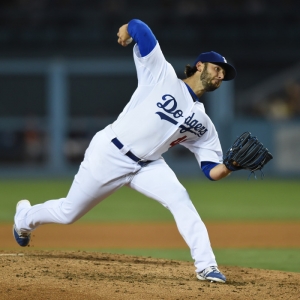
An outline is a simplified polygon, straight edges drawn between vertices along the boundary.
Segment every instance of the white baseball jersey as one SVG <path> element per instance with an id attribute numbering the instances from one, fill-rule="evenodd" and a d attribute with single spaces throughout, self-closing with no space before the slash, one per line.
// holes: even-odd
<path id="1" fill-rule="evenodd" d="M 134 59 L 136 67 L 138 79 L 138 86 L 131 99 L 118 118 L 111 127 L 118 139 L 130 150 L 137 156 L 144 159 L 153 160 L 157 159 L 172 146 L 181 143 L 195 154 L 199 164 L 203 161 L 209 161 L 219 163 L 222 159 L 222 151 L 216 130 L 212 122 L 205 112 L 203 104 L 199 102 L 194 102 L 184 82 L 178 78 L 173 68 L 165 59 L 158 42 L 155 47 L 146 57 L 141 57 L 138 46 L 134 45 Z"/>

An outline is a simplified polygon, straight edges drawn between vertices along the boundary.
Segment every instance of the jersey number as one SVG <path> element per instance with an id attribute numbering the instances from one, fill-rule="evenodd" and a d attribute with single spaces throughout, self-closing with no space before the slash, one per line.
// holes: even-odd
<path id="1" fill-rule="evenodd" d="M 179 138 L 171 143 L 170 146 L 171 147 L 175 146 L 176 145 L 185 141 L 187 137 L 188 136 L 184 136 L 180 138 Z"/>

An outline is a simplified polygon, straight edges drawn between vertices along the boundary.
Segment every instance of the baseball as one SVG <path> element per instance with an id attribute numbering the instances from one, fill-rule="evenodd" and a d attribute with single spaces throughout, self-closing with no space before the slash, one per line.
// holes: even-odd
<path id="1" fill-rule="evenodd" d="M 134 40 L 132 38 L 128 38 L 130 39 L 127 39 L 125 43 L 128 45 L 129 44 Z"/>

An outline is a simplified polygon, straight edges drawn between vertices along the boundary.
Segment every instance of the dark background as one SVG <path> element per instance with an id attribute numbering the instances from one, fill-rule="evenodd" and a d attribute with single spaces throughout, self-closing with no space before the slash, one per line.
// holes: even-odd
<path id="1" fill-rule="evenodd" d="M 300 26 L 299 1 L 293 0 L 249 0 L 245 1 L 231 0 L 212 0 L 208 1 L 194 0 L 153 0 L 149 1 L 121 0 L 5 0 L 0 2 L 0 57 L 4 58 L 21 57 L 50 57 L 54 56 L 73 57 L 102 57 L 114 55 L 119 56 L 131 56 L 131 51 L 121 51 L 116 44 L 116 34 L 120 26 L 133 18 L 138 18 L 146 22 L 152 29 L 160 43 L 166 57 L 173 56 L 189 56 L 196 57 L 199 53 L 213 50 L 220 53 L 235 64 L 239 74 L 236 80 L 236 89 L 242 89 L 247 88 L 284 68 L 288 67 L 300 60 L 299 42 L 300 38 Z"/>
<path id="2" fill-rule="evenodd" d="M 132 61 L 132 45 L 124 49 L 117 43 L 117 34 L 119 27 L 137 17 L 148 24 L 156 36 L 167 60 L 172 61 L 182 59 L 182 67 L 177 74 L 180 78 L 184 77 L 184 68 L 186 64 L 191 64 L 199 53 L 213 50 L 221 54 L 236 67 L 238 74 L 234 81 L 233 110 L 233 117 L 227 120 L 237 126 L 237 119 L 248 120 L 252 125 L 262 120 L 262 128 L 278 128 L 267 122 L 300 120 L 300 79 L 299 72 L 286 77 L 280 82 L 276 81 L 276 89 L 269 87 L 270 93 L 261 100 L 254 99 L 248 91 L 276 75 L 289 70 L 300 62 L 300 25 L 299 0 L 248 0 L 244 1 L 232 0 L 155 0 L 148 1 L 120 0 L 4 0 L 0 2 L 0 68 L 7 62 L 25 62 L 30 60 L 43 62 L 59 60 L 64 63 L 70 60 L 106 60 L 110 62 L 119 59 Z M 28 162 L 33 163 L 46 161 L 49 145 L 48 138 L 51 131 L 48 125 L 49 110 L 47 73 L 10 73 L 6 71 L 0 72 L 0 163 Z M 70 74 L 68 78 L 68 122 L 66 132 L 67 140 L 64 150 L 70 161 L 80 162 L 85 149 L 94 133 L 116 118 L 130 98 L 137 84 L 136 74 L 130 72 L 126 75 L 103 72 L 103 74 Z M 223 135 L 229 141 L 233 132 Z M 209 115 L 211 107 L 207 104 L 206 108 Z M 200 99 L 206 104 L 206 95 Z M 95 120 L 95 126 L 87 122 Z M 183 156 L 180 146 L 177 152 Z M 249 98 L 244 98 L 245 92 Z"/>

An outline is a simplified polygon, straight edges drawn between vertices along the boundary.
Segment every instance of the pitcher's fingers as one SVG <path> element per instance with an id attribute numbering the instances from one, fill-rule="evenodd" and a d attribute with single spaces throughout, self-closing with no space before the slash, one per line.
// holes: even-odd
<path id="1" fill-rule="evenodd" d="M 125 43 L 125 42 L 120 39 L 122 38 L 119 38 L 118 41 L 118 43 L 124 47 L 128 45 Z"/>

